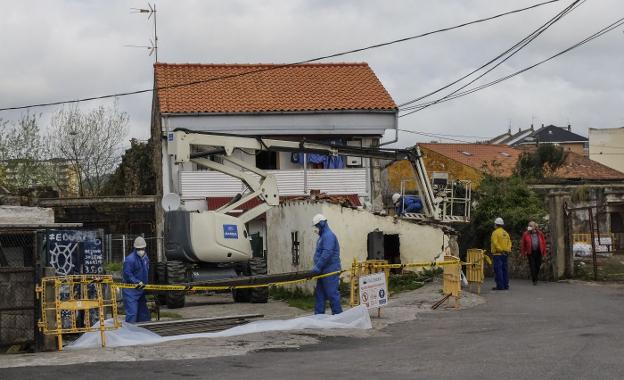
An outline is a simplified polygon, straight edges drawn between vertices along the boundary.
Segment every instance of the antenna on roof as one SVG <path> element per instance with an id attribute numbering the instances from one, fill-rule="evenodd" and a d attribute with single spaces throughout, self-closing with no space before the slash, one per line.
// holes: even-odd
<path id="1" fill-rule="evenodd" d="M 153 53 L 155 57 L 155 62 L 158 62 L 158 40 L 157 33 L 156 4 L 147 3 L 148 7 L 147 9 L 143 8 L 131 8 L 131 13 L 142 14 L 147 14 L 148 16 L 147 20 L 149 21 L 153 15 L 154 31 L 153 39 L 150 38 L 150 45 L 123 45 L 126 47 L 133 47 L 146 48 L 149 52 L 149 56 L 152 56 Z"/>

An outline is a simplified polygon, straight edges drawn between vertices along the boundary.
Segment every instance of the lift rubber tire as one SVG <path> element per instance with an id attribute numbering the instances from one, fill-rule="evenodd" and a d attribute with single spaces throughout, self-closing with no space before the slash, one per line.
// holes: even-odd
<path id="1" fill-rule="evenodd" d="M 155 264 L 155 284 L 167 284 L 167 275 L 166 277 L 167 272 L 166 263 L 164 262 L 159 262 Z M 156 297 L 160 305 L 166 305 L 167 300 L 166 293 L 156 293 Z"/>
<path id="2" fill-rule="evenodd" d="M 186 282 L 186 267 L 185 263 L 178 261 L 166 261 L 166 267 L 167 277 L 166 275 L 167 284 L 178 284 Z M 169 309 L 173 309 L 180 308 L 184 307 L 185 303 L 185 292 L 167 291 L 166 294 L 166 303 Z"/>
<path id="3" fill-rule="evenodd" d="M 251 294 L 251 289 L 232 289 L 232 295 L 235 303 L 245 303 L 250 302 Z M 248 262 L 242 264 L 238 264 L 235 269 L 239 276 L 246 276 L 250 275 Z"/>
<path id="4" fill-rule="evenodd" d="M 249 271 L 251 276 L 263 275 L 267 275 L 267 264 L 266 259 L 257 257 L 255 257 L 249 260 Z M 260 287 L 258 288 L 252 288 L 250 291 L 250 303 L 267 303 L 268 301 L 269 291 L 268 287 Z"/>

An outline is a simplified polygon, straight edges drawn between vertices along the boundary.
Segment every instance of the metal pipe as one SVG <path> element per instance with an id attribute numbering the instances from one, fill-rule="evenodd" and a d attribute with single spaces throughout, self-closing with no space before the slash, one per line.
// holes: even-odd
<path id="1" fill-rule="evenodd" d="M 307 153 L 304 152 L 303 155 L 303 168 L 304 184 L 303 182 L 304 190 L 304 194 L 308 194 L 308 190 L 307 171 Z"/>
<path id="2" fill-rule="evenodd" d="M 592 251 L 593 267 L 594 281 L 598 280 L 597 279 L 597 259 L 595 243 L 595 233 L 594 229 L 593 210 L 592 208 L 588 208 L 589 218 L 590 229 L 591 241 Z"/>

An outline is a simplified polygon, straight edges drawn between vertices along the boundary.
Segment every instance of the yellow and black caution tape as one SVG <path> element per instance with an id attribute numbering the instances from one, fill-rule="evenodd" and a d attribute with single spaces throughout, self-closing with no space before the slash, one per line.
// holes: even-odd
<path id="1" fill-rule="evenodd" d="M 247 289 L 296 284 L 341 274 L 348 270 L 341 270 L 319 275 L 293 280 L 272 282 L 261 284 L 233 285 L 174 285 L 148 284 L 141 286 L 136 284 L 116 283 L 111 284 L 111 286 L 123 289 L 140 289 L 158 291 L 213 291 L 239 289 Z M 468 263 L 457 260 L 447 260 L 438 262 L 434 261 L 428 262 L 418 262 L 402 264 L 373 264 L 372 267 L 379 269 L 398 269 L 420 267 L 440 267 L 448 265 L 455 265 L 459 264 L 466 265 L 477 265 L 480 263 Z M 487 255 L 483 257 L 491 266 L 491 260 Z"/>
<path id="2" fill-rule="evenodd" d="M 456 265 L 461 262 L 458 260 L 446 260 L 448 261 L 435 262 L 437 261 L 427 262 L 418 262 L 402 264 L 373 264 L 369 265 L 373 268 L 386 269 L 400 269 L 418 267 L 433 267 L 451 265 Z"/>
<path id="3" fill-rule="evenodd" d="M 341 270 L 295 280 L 273 282 L 262 284 L 236 285 L 221 285 L 217 286 L 203 285 L 171 285 L 149 284 L 140 286 L 136 284 L 116 283 L 111 284 L 110 286 L 125 289 L 138 289 L 160 291 L 212 291 L 238 289 L 247 289 L 296 284 L 341 274 L 342 273 L 347 271 Z"/>

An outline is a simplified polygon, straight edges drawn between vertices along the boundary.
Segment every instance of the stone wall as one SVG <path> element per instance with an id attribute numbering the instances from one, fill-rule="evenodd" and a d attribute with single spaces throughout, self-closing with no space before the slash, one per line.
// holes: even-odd
<path id="1" fill-rule="evenodd" d="M 8 268 L 4 267 L 0 269 L 0 290 L 2 294 L 0 298 L 0 347 L 14 344 L 30 342 L 34 339 L 34 282 L 32 270 L 26 269 L 17 270 L 16 268 Z M 17 307 L 32 308 L 31 310 L 2 310 Z"/>

